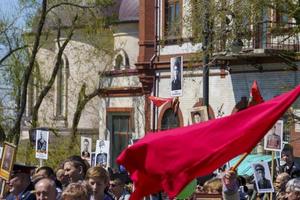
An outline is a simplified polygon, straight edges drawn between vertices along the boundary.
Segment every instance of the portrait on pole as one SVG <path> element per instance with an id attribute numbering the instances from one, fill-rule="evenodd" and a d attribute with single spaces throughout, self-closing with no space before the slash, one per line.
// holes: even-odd
<path id="1" fill-rule="evenodd" d="M 282 150 L 283 146 L 283 122 L 282 120 L 278 120 L 272 127 L 265 136 L 264 139 L 264 149 L 267 150 L 272 151 L 276 151 L 280 152 Z"/>
<path id="2" fill-rule="evenodd" d="M 49 135 L 49 131 L 43 130 L 36 130 L 36 158 L 41 159 L 48 159 L 48 145 Z"/>
<path id="3" fill-rule="evenodd" d="M 183 75 L 183 58 L 182 56 L 180 57 L 172 57 L 170 60 L 170 65 L 171 77 L 170 81 L 171 87 L 171 96 L 173 97 L 182 96 L 182 89 L 183 83 L 182 85 Z"/>

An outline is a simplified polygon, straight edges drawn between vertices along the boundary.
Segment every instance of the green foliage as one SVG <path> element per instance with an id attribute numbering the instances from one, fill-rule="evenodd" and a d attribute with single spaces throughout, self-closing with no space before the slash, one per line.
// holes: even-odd
<path id="1" fill-rule="evenodd" d="M 72 141 L 71 145 L 70 144 L 71 140 L 70 137 L 62 136 L 57 136 L 59 137 L 55 137 L 51 138 L 49 145 L 49 149 L 48 160 L 43 161 L 43 165 L 49 166 L 55 169 L 58 168 L 61 162 L 68 157 L 72 155 L 80 155 L 80 139 L 79 137 L 74 140 L 76 141 Z M 35 158 L 35 145 L 33 146 L 32 147 L 28 140 L 22 140 L 19 144 L 17 154 L 16 162 L 19 163 L 25 163 L 29 165 L 32 165 L 39 166 L 39 160 Z M 73 147 L 70 151 L 69 146 Z"/>

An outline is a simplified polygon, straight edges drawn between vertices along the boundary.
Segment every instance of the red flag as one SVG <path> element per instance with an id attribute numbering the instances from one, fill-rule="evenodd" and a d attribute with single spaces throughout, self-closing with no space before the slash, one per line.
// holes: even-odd
<path id="1" fill-rule="evenodd" d="M 173 98 L 160 98 L 162 97 L 149 96 L 148 98 L 153 102 L 155 106 L 159 107 L 165 103 L 173 100 Z"/>
<path id="2" fill-rule="evenodd" d="M 264 102 L 264 101 L 261 95 L 260 91 L 258 87 L 257 81 L 255 79 L 254 81 L 251 88 L 251 92 L 250 96 L 252 97 L 250 101 L 249 102 L 249 106 L 257 105 L 258 104 Z"/>
<path id="3" fill-rule="evenodd" d="M 118 158 L 117 162 L 125 167 L 130 173 L 136 189 L 130 199 L 138 200 L 147 195 L 163 190 L 172 198 L 173 198 L 192 180 L 196 177 L 206 175 L 210 173 L 231 159 L 243 153 L 251 151 L 273 125 L 284 113 L 297 98 L 300 93 L 300 85 L 297 88 L 285 94 L 279 96 L 273 99 L 226 117 L 216 119 L 185 127 L 148 134 L 145 137 L 123 151 Z"/>

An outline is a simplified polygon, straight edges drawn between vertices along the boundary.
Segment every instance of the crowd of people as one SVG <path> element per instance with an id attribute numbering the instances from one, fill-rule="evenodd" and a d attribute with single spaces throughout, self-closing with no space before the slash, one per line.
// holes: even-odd
<path id="1" fill-rule="evenodd" d="M 90 167 L 87 161 L 78 156 L 71 156 L 62 162 L 59 168 L 54 171 L 51 167 L 45 166 L 37 168 L 15 164 L 10 180 L 7 183 L 7 190 L 3 195 L 2 199 L 13 200 L 107 200 L 128 200 L 132 191 L 132 183 L 127 173 L 123 167 L 119 171 L 107 170 L 101 166 L 96 166 Z M 256 186 L 261 187 L 259 184 L 255 184 L 253 177 L 238 176 L 235 171 L 225 170 L 222 173 L 205 177 L 200 177 L 196 180 L 198 184 L 195 190 L 195 194 L 217 194 L 226 200 L 296 200 L 300 200 L 300 167 L 294 160 L 292 147 L 289 146 L 281 152 L 281 165 L 278 166 L 273 180 L 274 193 L 259 193 Z M 168 197 L 163 192 L 151 196 L 151 199 L 167 199 Z M 256 165 L 257 170 L 261 170 L 262 179 L 265 179 L 262 166 Z"/>
<path id="2" fill-rule="evenodd" d="M 35 169 L 31 167 L 15 164 L 10 180 L 7 183 L 7 190 L 5 195 L 4 193 L 2 199 L 11 200 L 92 200 L 128 200 L 130 196 L 130 192 L 126 184 L 129 184 L 129 178 L 127 173 L 109 171 L 101 166 L 90 167 L 88 163 L 79 156 L 71 156 L 64 161 L 56 172 L 50 167 L 44 166 Z"/>

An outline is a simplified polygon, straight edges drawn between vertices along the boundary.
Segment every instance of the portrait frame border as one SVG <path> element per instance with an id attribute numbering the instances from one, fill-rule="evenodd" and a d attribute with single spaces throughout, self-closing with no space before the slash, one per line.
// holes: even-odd
<path id="1" fill-rule="evenodd" d="M 0 177 L 6 181 L 8 181 L 10 178 L 11 173 L 15 159 L 16 151 L 16 145 L 12 144 L 13 143 L 4 142 L 3 149 L 3 153 L 1 161 L 0 170 Z M 13 150 L 13 155 L 12 155 L 13 157 L 10 162 L 9 164 L 9 168 L 8 170 L 4 169 L 3 170 L 3 165 L 6 159 L 5 158 L 6 153 L 8 148 L 12 148 Z"/>
<path id="2" fill-rule="evenodd" d="M 189 120 L 191 124 L 197 124 L 194 121 L 193 117 L 194 113 L 199 112 L 200 112 L 201 116 L 204 116 L 204 120 L 200 122 L 208 121 L 209 119 L 207 110 L 207 106 L 196 106 L 198 107 L 194 107 L 190 109 L 189 116 Z"/>

